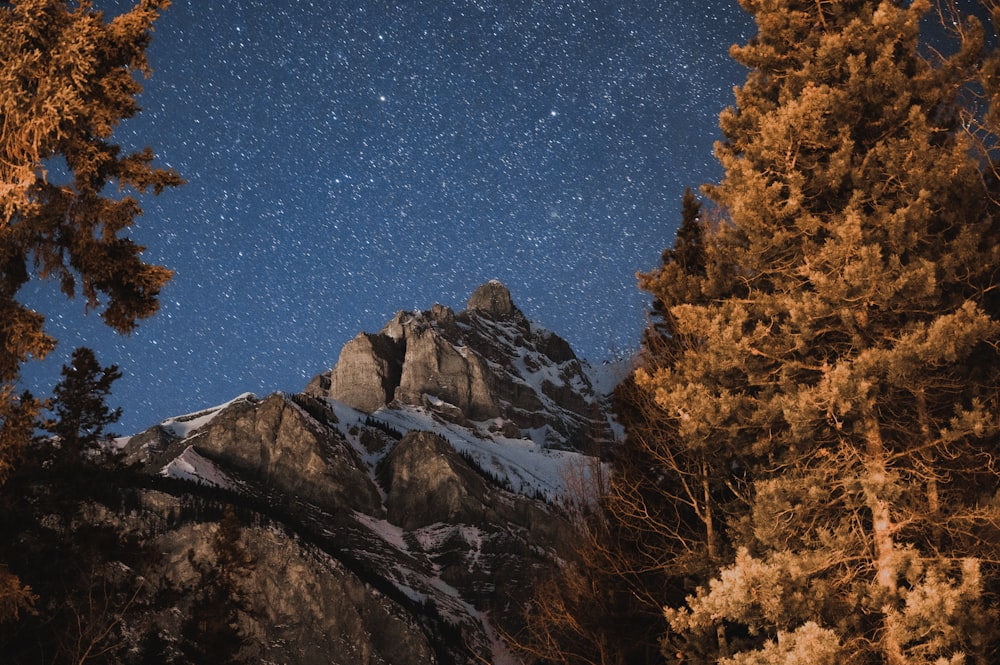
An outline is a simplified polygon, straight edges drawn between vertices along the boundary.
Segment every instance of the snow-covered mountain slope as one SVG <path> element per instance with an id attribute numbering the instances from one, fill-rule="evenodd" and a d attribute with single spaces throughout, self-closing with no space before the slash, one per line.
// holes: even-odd
<path id="1" fill-rule="evenodd" d="M 379 580 L 380 594 L 390 587 L 417 621 L 432 622 L 427 631 L 436 636 L 442 623 L 455 633 L 434 637 L 456 662 L 513 662 L 497 630 L 517 630 L 519 608 L 535 580 L 552 562 L 568 556 L 569 526 L 562 507 L 576 490 L 571 481 L 587 474 L 595 460 L 579 452 L 547 448 L 528 438 L 511 438 L 490 429 L 488 422 L 459 424 L 442 419 L 428 408 L 399 404 L 367 414 L 335 400 L 276 394 L 260 399 L 246 394 L 219 408 L 200 411 L 197 418 L 172 418 L 125 443 L 123 453 L 162 476 L 232 493 L 233 500 L 266 510 L 271 518 L 288 525 L 308 540 L 319 539 L 321 548 L 365 580 Z M 177 426 L 198 421 L 199 426 Z"/>

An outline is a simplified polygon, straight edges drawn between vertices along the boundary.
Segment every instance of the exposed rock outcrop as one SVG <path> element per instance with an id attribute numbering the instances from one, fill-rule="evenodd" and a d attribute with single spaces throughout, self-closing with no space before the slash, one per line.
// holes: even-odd
<path id="1" fill-rule="evenodd" d="M 380 477 L 387 491 L 386 504 L 388 521 L 409 531 L 437 523 L 482 523 L 487 502 L 485 482 L 464 462 L 444 439 L 429 432 L 413 432 L 404 437 L 393 449 L 386 459 Z"/>
<path id="2" fill-rule="evenodd" d="M 508 435 L 526 436 L 553 446 L 584 449 L 612 438 L 584 367 L 565 340 L 529 321 L 515 305 L 507 288 L 495 279 L 478 288 L 469 299 L 466 310 L 457 314 L 438 304 L 428 311 L 400 311 L 376 334 L 362 333 L 344 347 L 327 383 L 321 375 L 309 383 L 310 394 L 332 398 L 369 413 L 395 402 L 427 407 L 452 422 L 500 420 Z"/>
<path id="3" fill-rule="evenodd" d="M 198 505 L 208 505 L 206 496 L 123 487 L 117 490 L 119 499 L 129 501 L 129 511 L 115 511 L 113 503 L 73 497 L 59 488 L 39 488 L 48 499 L 22 511 L 19 533 L 21 553 L 12 561 L 42 597 L 60 608 L 54 619 L 32 615 L 0 632 L 5 663 L 77 662 L 86 649 L 107 656 L 99 662 L 204 664 L 191 640 L 188 618 L 204 600 L 205 571 L 213 578 L 228 564 L 219 557 L 219 520 L 200 515 Z M 239 640 L 228 645 L 236 662 L 283 663 L 290 665 L 423 665 L 441 662 L 448 649 L 435 636 L 433 626 L 416 611 L 421 607 L 402 593 L 390 594 L 376 592 L 371 583 L 324 548 L 290 535 L 280 524 L 242 509 L 246 517 L 262 524 L 240 526 L 234 546 L 246 554 L 224 595 L 212 597 L 222 613 L 233 608 Z M 103 551 L 95 548 L 95 533 L 116 545 Z M 27 571 L 21 561 L 32 557 L 43 562 Z M 69 635 L 58 633 L 64 615 L 70 619 Z M 77 566 L 82 572 L 82 588 L 74 585 Z M 47 552 L 44 545 L 59 544 L 61 552 Z M 39 645 L 29 638 L 34 634 L 49 640 Z M 199 636 L 206 641 L 219 637 L 210 632 Z M 27 527 L 29 515 L 35 518 L 35 525 Z"/>
<path id="4" fill-rule="evenodd" d="M 355 451 L 288 397 L 281 394 L 274 394 L 260 401 L 250 398 L 238 401 L 226 407 L 205 426 L 188 438 L 186 442 L 203 455 L 283 493 L 299 497 L 327 509 L 351 509 L 377 515 L 381 512 L 381 502 L 377 489 Z"/>
<path id="5" fill-rule="evenodd" d="M 492 280 L 477 288 L 467 301 L 466 310 L 486 313 L 496 319 L 504 319 L 523 318 L 522 313 L 515 307 L 509 291 L 502 283 L 496 280 Z"/>
<path id="6" fill-rule="evenodd" d="M 395 392 L 400 383 L 404 357 L 404 348 L 400 341 L 386 335 L 360 333 L 343 347 L 336 368 L 331 374 L 328 394 L 337 395 L 340 400 L 364 411 L 371 412 L 395 399 Z"/>
<path id="7" fill-rule="evenodd" d="M 423 629 L 408 610 L 384 595 L 374 593 L 367 583 L 324 552 L 269 529 L 245 528 L 239 540 L 253 562 L 238 580 L 240 594 L 247 609 L 241 616 L 241 632 L 258 644 L 258 662 L 295 663 L 299 665 L 423 665 L 437 661 Z M 162 578 L 165 585 L 184 588 L 198 582 L 188 551 L 196 552 L 195 562 L 203 566 L 217 565 L 210 543 L 219 528 L 216 523 L 190 525 L 166 532 L 155 540 L 162 557 L 161 569 L 151 572 L 153 579 Z"/>
<path id="8" fill-rule="evenodd" d="M 405 331 L 405 352 L 400 380 L 394 397 L 404 404 L 421 405 L 426 394 L 457 407 L 471 420 L 483 420 L 500 415 L 500 404 L 495 390 L 491 389 L 490 370 L 478 355 L 464 347 L 457 346 L 447 339 L 440 329 L 433 326 L 420 325 L 426 322 L 410 317 L 400 325 Z"/>

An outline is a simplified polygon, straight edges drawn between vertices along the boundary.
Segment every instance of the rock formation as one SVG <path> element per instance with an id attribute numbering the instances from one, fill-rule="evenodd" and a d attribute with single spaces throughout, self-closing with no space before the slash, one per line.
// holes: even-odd
<path id="1" fill-rule="evenodd" d="M 483 522 L 488 501 L 486 495 L 486 483 L 458 456 L 445 439 L 429 432 L 415 432 L 407 435 L 395 446 L 384 462 L 381 479 L 387 492 L 386 505 L 388 521 L 407 530 L 413 530 L 439 523 L 452 523 L 477 524 Z"/>
<path id="2" fill-rule="evenodd" d="M 485 313 L 498 320 L 523 318 L 521 312 L 515 307 L 509 291 L 502 283 L 496 280 L 491 280 L 477 289 L 470 297 L 466 306 L 466 311 L 475 311 Z"/>
<path id="3" fill-rule="evenodd" d="M 327 394 L 337 395 L 340 400 L 366 412 L 371 412 L 395 399 L 395 392 L 400 383 L 404 350 L 399 342 L 387 336 L 360 333 L 343 347 L 338 364 L 340 371 L 332 373 Z"/>
<path id="4" fill-rule="evenodd" d="M 333 509 L 347 508 L 374 515 L 380 514 L 381 504 L 378 491 L 357 453 L 340 437 L 286 395 L 274 394 L 260 401 L 251 398 L 234 403 L 187 440 L 199 453 L 268 487 L 280 488 L 283 492 L 311 502 L 322 508 Z"/>
<path id="5" fill-rule="evenodd" d="M 438 304 L 429 311 L 399 312 L 376 334 L 361 333 L 345 346 L 328 378 L 317 376 L 306 390 L 316 396 L 332 398 L 369 413 L 395 403 L 427 407 L 454 422 L 498 423 L 509 433 L 524 429 L 524 435 L 552 446 L 580 449 L 611 439 L 585 368 L 565 340 L 527 320 L 513 302 L 508 289 L 496 280 L 479 287 L 470 297 L 465 310 L 457 314 Z"/>

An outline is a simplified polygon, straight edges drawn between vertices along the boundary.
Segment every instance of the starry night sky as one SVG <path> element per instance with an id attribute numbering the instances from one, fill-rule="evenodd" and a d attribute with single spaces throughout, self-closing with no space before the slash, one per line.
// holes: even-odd
<path id="1" fill-rule="evenodd" d="M 162 311 L 128 338 L 114 335 L 78 300 L 66 303 L 54 283 L 35 284 L 23 298 L 48 316 L 47 330 L 61 341 L 57 353 L 25 367 L 24 386 L 47 396 L 74 347 L 92 346 L 103 364 L 117 363 L 126 375 L 116 383 L 111 403 L 125 409 L 118 433 L 133 433 L 167 417 L 225 401 L 242 392 L 297 391 L 336 360 L 342 345 L 361 330 L 375 332 L 399 309 L 427 309 L 436 301 L 460 310 L 475 287 L 493 277 L 505 283 L 525 315 L 567 338 L 579 355 L 596 362 L 636 347 L 649 299 L 636 288 L 635 271 L 653 268 L 674 237 L 683 190 L 720 177 L 711 144 L 720 137 L 716 119 L 746 72 L 728 58 L 728 47 L 751 35 L 751 21 L 733 0 L 463 0 L 349 1 L 177 0 L 157 23 L 140 115 L 122 125 L 114 138 L 130 150 L 152 145 L 160 164 L 176 168 L 189 184 L 144 202 L 133 236 L 148 247 L 146 259 L 176 270 L 174 281 L 161 293 Z M 129 3 L 97 2 L 112 15 Z"/>

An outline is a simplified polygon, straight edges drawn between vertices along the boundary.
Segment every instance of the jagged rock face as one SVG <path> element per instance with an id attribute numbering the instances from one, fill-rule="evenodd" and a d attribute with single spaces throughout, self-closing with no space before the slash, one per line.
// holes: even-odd
<path id="1" fill-rule="evenodd" d="M 399 385 L 404 358 L 402 346 L 389 336 L 360 333 L 343 347 L 337 365 L 330 378 L 329 394 L 341 395 L 342 401 L 368 413 L 394 400 L 394 392 Z"/>
<path id="2" fill-rule="evenodd" d="M 344 442 L 284 395 L 274 394 L 260 401 L 249 399 L 234 403 L 223 410 L 207 425 L 186 441 L 201 454 L 244 473 L 250 477 L 326 508 L 349 508 L 372 514 L 380 513 L 381 501 L 377 490 L 354 451 Z"/>
<path id="3" fill-rule="evenodd" d="M 611 438 L 589 379 L 568 343 L 557 335 L 530 323 L 514 304 L 507 288 L 494 280 L 478 288 L 469 299 L 466 310 L 457 314 L 438 304 L 429 311 L 397 313 L 378 334 L 361 334 L 346 345 L 330 375 L 330 388 L 324 392 L 322 376 L 310 383 L 310 394 L 332 398 L 369 413 L 395 401 L 439 410 L 442 417 L 452 422 L 499 420 L 501 427 L 536 431 L 522 434 L 558 447 L 582 448 L 589 441 L 606 441 Z"/>
<path id="4" fill-rule="evenodd" d="M 486 480 L 441 437 L 427 431 L 413 431 L 398 442 L 381 464 L 379 478 L 384 489 L 387 521 L 401 528 L 413 554 L 429 559 L 436 576 L 453 587 L 464 601 L 491 613 L 495 621 L 509 630 L 517 626 L 517 608 L 527 601 L 536 582 L 549 571 L 550 560 L 539 556 L 539 552 L 555 553 L 560 558 L 573 557 L 570 525 L 563 515 L 538 501 L 506 492 Z M 431 595 L 432 600 L 443 603 L 448 600 Z"/>
<path id="5" fill-rule="evenodd" d="M 406 351 L 399 384 L 394 397 L 403 403 L 418 405 L 424 403 L 424 396 L 429 395 L 457 407 L 468 419 L 483 420 L 500 414 L 500 405 L 489 383 L 489 370 L 477 355 L 450 343 L 441 333 L 440 329 L 430 326 L 424 327 L 411 320 L 406 323 L 405 347 Z"/>
<path id="6" fill-rule="evenodd" d="M 256 643 L 257 662 L 279 662 L 303 665 L 423 665 L 437 661 L 423 631 L 404 608 L 382 594 L 375 594 L 365 582 L 321 551 L 268 529 L 245 528 L 239 540 L 253 562 L 239 578 L 239 593 L 249 610 L 241 615 L 241 632 Z M 215 523 L 179 527 L 158 537 L 155 545 L 163 555 L 160 569 L 152 573 L 162 582 L 182 589 L 198 580 L 187 552 L 194 552 L 194 561 L 205 566 L 215 564 L 210 540 L 219 528 Z"/>
<path id="7" fill-rule="evenodd" d="M 386 504 L 388 521 L 409 531 L 436 523 L 482 523 L 487 499 L 485 484 L 443 439 L 429 432 L 414 432 L 403 438 L 393 449 L 386 459 L 380 476 L 387 491 Z"/>
<path id="8" fill-rule="evenodd" d="M 83 662 L 81 654 L 90 644 L 94 652 L 108 651 L 110 655 L 98 662 L 202 665 L 206 662 L 191 655 L 191 641 L 201 639 L 186 634 L 185 620 L 205 597 L 199 595 L 205 581 L 203 570 L 218 571 L 220 560 L 214 542 L 221 528 L 216 520 L 197 514 L 199 502 L 182 493 L 171 494 L 149 489 L 119 488 L 132 504 L 126 512 L 97 501 L 65 499 L 36 510 L 57 510 L 18 532 L 23 558 L 42 558 L 51 567 L 52 553 L 40 548 L 54 541 L 73 554 L 64 572 L 57 568 L 48 575 L 65 578 L 66 584 L 25 576 L 43 596 L 38 608 L 46 613 L 50 604 L 59 608 L 54 618 L 32 616 L 20 626 L 9 624 L 0 633 L 4 663 Z M 261 526 L 240 526 L 237 543 L 249 556 L 222 600 L 226 607 L 239 607 L 236 624 L 240 637 L 234 662 L 283 663 L 290 665 L 423 665 L 441 662 L 442 648 L 433 644 L 434 636 L 404 594 L 393 596 L 373 590 L 372 584 L 321 547 L 290 536 L 280 525 L 258 516 Z M 102 551 L 93 548 L 94 533 L 102 533 L 116 546 Z M 71 618 L 68 640 L 55 630 L 64 615 Z M 151 649 L 144 639 L 154 635 L 163 638 L 160 647 Z M 49 637 L 48 644 L 31 643 L 32 636 Z M 59 489 L 43 492 L 51 499 L 59 494 Z M 71 583 L 82 573 L 82 585 Z"/>
<path id="9" fill-rule="evenodd" d="M 248 548 L 257 561 L 257 579 L 247 578 L 244 584 L 263 614 L 258 624 L 270 647 L 263 660 L 274 662 L 288 662 L 290 653 L 298 652 L 296 660 L 304 664 L 406 664 L 421 665 L 437 662 L 425 636 L 408 612 L 384 596 L 372 593 L 371 588 L 354 574 L 325 557 L 303 557 L 294 543 L 270 533 L 258 533 L 247 539 Z"/>
<path id="10" fill-rule="evenodd" d="M 570 523 L 559 510 L 530 495 L 517 494 L 468 449 L 459 454 L 452 437 L 471 437 L 490 456 L 506 457 L 528 446 L 536 459 L 582 459 L 578 453 L 551 451 L 526 441 L 491 442 L 489 437 L 467 426 L 443 425 L 424 412 L 409 410 L 410 423 L 424 423 L 438 430 L 409 427 L 405 435 L 376 419 L 337 403 L 275 393 L 261 400 L 245 395 L 223 406 L 164 422 L 159 430 L 177 435 L 157 457 L 165 474 L 211 484 L 240 497 L 270 519 L 290 526 L 307 542 L 316 544 L 320 564 L 299 561 L 285 535 L 271 529 L 246 536 L 261 572 L 245 575 L 245 593 L 264 614 L 243 626 L 258 645 L 281 644 L 289 650 L 280 654 L 261 647 L 254 657 L 292 663 L 320 663 L 326 651 L 371 660 L 330 659 L 329 662 L 475 662 L 505 657 L 491 626 L 517 632 L 522 607 L 538 579 L 550 573 L 553 560 L 572 558 Z M 183 587 L 190 582 L 191 568 L 185 568 L 185 547 L 207 558 L 203 529 L 179 532 L 154 547 L 170 560 L 171 584 Z M 390 653 L 391 645 L 407 643 L 404 652 L 418 654 L 414 661 Z M 174 521 L 169 508 L 157 503 L 155 511 L 163 520 Z M 161 447 L 160 437 L 148 434 L 135 439 Z M 531 476 L 545 472 L 529 467 L 517 472 Z M 377 414 L 392 423 L 391 408 Z M 376 619 L 387 628 L 372 632 Z M 323 639 L 312 634 L 322 625 Z M 175 635 L 179 624 L 166 631 Z"/>
<path id="11" fill-rule="evenodd" d="M 157 471 L 162 465 L 159 459 L 171 445 L 178 441 L 178 437 L 174 435 L 159 425 L 156 425 L 139 434 L 131 437 L 123 452 L 124 462 L 128 465 L 145 465 L 147 471 Z"/>
<path id="12" fill-rule="evenodd" d="M 389 522 L 411 531 L 437 524 L 515 525 L 531 535 L 526 540 L 540 546 L 558 549 L 568 541 L 567 523 L 537 501 L 503 492 L 487 481 L 441 437 L 427 431 L 412 431 L 395 445 L 382 464 L 379 474 L 380 481 L 385 490 L 386 517 Z"/>

